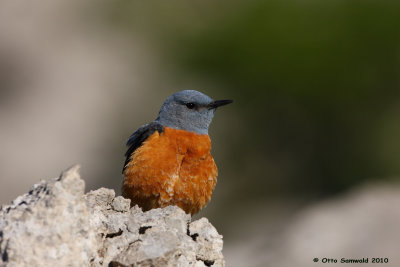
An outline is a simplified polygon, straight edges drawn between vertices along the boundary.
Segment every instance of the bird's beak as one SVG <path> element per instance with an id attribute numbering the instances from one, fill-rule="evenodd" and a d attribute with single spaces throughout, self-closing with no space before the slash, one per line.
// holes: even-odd
<path id="1" fill-rule="evenodd" d="M 216 100 L 214 101 L 213 101 L 207 105 L 207 108 L 210 109 L 216 109 L 218 107 L 223 106 L 229 104 L 233 102 L 233 100 Z"/>

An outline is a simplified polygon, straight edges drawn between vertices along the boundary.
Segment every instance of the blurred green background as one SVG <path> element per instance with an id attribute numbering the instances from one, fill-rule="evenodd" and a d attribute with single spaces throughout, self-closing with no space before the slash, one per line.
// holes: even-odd
<path id="1" fill-rule="evenodd" d="M 73 163 L 82 163 L 82 172 L 89 189 L 105 186 L 119 190 L 125 141 L 135 129 L 155 118 L 164 99 L 174 92 L 183 89 L 197 89 L 216 99 L 234 99 L 235 103 L 218 111 L 209 131 L 213 141 L 213 154 L 219 168 L 219 179 L 211 204 L 197 216 L 207 216 L 225 238 L 225 246 L 252 231 L 251 227 L 238 231 L 244 221 L 263 220 L 277 222 L 282 214 L 294 214 L 297 208 L 342 194 L 365 183 L 378 182 L 397 184 L 400 174 L 400 2 L 387 0 L 344 0 L 318 1 L 314 0 L 186 1 L 124 1 L 118 0 L 58 5 L 48 3 L 45 15 L 37 11 L 44 27 L 28 27 L 34 17 L 27 8 L 8 8 L 18 14 L 29 13 L 21 22 L 19 16 L 9 24 L 28 28 L 20 34 L 32 33 L 32 44 L 43 41 L 43 56 L 27 60 L 22 51 L 34 50 L 31 45 L 21 46 L 28 38 L 16 39 L 17 46 L 3 43 L 9 40 L 7 26 L 0 29 L 3 45 L 0 41 L 0 109 L 6 110 L 7 106 L 33 88 L 31 83 L 26 82 L 26 91 L 22 90 L 20 75 L 14 69 L 23 68 L 23 78 L 39 75 L 34 70 L 38 65 L 35 60 L 64 62 L 58 59 L 63 54 L 68 60 L 60 68 L 60 78 L 48 87 L 53 92 L 66 81 L 74 83 L 56 93 L 46 93 L 37 98 L 26 96 L 26 102 L 46 110 L 39 116 L 28 121 L 36 125 L 42 121 L 42 131 L 27 135 L 36 127 L 13 128 L 15 123 L 22 125 L 22 118 L 31 112 L 19 114 L 18 109 L 28 106 L 23 104 L 9 105 L 9 111 L 1 121 L 3 133 L 26 134 L 11 143 L 3 138 L 2 145 L 12 144 L 1 153 L 2 169 L 14 165 L 12 171 L 2 173 L 2 177 L 19 177 L 24 187 L 16 186 L 14 191 L 7 190 L 8 179 L 0 180 L 4 196 L 9 192 L 23 193 L 32 182 L 22 182 L 31 173 L 35 180 L 47 178 Z M 38 144 L 49 150 L 44 158 L 33 167 L 20 168 L 21 153 L 46 154 L 30 140 L 44 136 L 45 131 L 51 136 Z M 50 118 L 51 110 L 68 110 L 65 117 Z M 61 133 L 55 132 L 54 123 L 67 124 L 73 125 Z M 46 105 L 59 99 L 63 105 L 53 109 Z M 105 66 L 103 71 L 85 72 L 94 66 Z M 79 68 L 80 79 L 73 79 L 74 68 Z M 78 147 L 89 154 L 67 152 Z M 61 159 L 50 166 L 44 166 L 53 158 Z M 80 78 L 99 82 L 95 84 L 81 82 Z M 69 146 L 79 140 L 85 140 L 78 146 Z M 8 201 L 16 197 L 7 195 L 2 201 Z M 113 53 L 120 53 L 116 60 L 111 60 Z M 77 114 L 69 113 L 76 108 Z"/>
<path id="2" fill-rule="evenodd" d="M 243 201 L 258 201 L 287 194 L 304 196 L 323 197 L 338 193 L 367 180 L 380 179 L 392 179 L 400 174 L 400 15 L 400 3 L 396 1 L 253 1 L 226 2 L 200 1 L 185 3 L 181 1 L 155 2 L 134 2 L 118 1 L 113 3 L 106 13 L 112 25 L 128 34 L 141 35 L 178 79 L 202 81 L 206 85 L 196 89 L 203 90 L 213 96 L 232 98 L 236 101 L 230 109 L 218 111 L 211 133 L 216 135 L 215 151 L 221 171 L 219 189 L 226 186 L 230 189 L 226 196 L 227 203 L 232 203 L 232 210 Z"/>

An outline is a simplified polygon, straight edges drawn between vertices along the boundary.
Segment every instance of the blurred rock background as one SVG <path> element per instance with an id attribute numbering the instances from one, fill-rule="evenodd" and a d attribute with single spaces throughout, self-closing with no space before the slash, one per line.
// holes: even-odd
<path id="1" fill-rule="evenodd" d="M 6 203 L 28 190 L 31 185 L 42 179 L 58 175 L 60 171 L 76 163 L 82 164 L 82 174 L 89 190 L 104 186 L 119 191 L 125 141 L 137 127 L 154 119 L 164 99 L 175 91 L 188 88 L 202 91 L 215 98 L 233 98 L 236 103 L 217 113 L 210 131 L 213 141 L 213 154 L 219 167 L 219 181 L 211 203 L 199 216 L 207 216 L 225 238 L 224 251 L 228 266 L 263 266 L 281 262 L 281 266 L 310 266 L 314 257 L 388 257 L 393 259 L 392 266 L 398 266 L 400 261 L 389 247 L 400 242 L 398 227 L 388 227 L 400 218 L 398 206 L 400 163 L 400 3 L 394 0 L 306 1 L 284 0 L 216 1 L 57 1 L 43 0 L 35 2 L 7 0 L 0 3 L 0 203 Z M 358 232 L 351 231 L 354 221 L 361 218 Z M 370 198 L 378 201 L 376 205 L 368 205 Z M 287 254 L 289 261 L 278 261 Z M 316 251 L 309 255 L 298 251 Z M 361 209 L 365 217 L 356 213 Z M 319 220 L 326 213 L 327 220 Z M 374 216 L 376 210 L 383 212 Z"/>

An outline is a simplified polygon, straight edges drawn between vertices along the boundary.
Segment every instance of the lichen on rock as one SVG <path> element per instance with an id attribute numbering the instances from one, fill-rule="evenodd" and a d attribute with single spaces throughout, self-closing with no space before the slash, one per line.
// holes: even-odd
<path id="1" fill-rule="evenodd" d="M 174 206 L 142 212 L 137 206 L 130 208 L 130 201 L 120 196 L 115 197 L 115 193 L 112 189 L 101 188 L 84 194 L 84 183 L 79 174 L 79 167 L 75 166 L 63 173 L 59 178 L 42 181 L 38 184 L 34 185 L 28 193 L 15 199 L 10 205 L 0 207 L 0 266 L 197 266 L 224 266 L 225 262 L 222 253 L 223 240 L 221 236 L 206 218 L 191 222 L 191 217 L 179 208 Z"/>

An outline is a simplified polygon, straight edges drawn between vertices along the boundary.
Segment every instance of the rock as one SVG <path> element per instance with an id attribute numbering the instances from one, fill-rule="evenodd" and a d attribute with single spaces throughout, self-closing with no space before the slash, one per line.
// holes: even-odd
<path id="1" fill-rule="evenodd" d="M 253 211 L 249 208 L 244 219 L 236 222 L 245 233 L 236 240 L 232 240 L 224 249 L 224 254 L 229 266 L 239 267 L 246 266 L 303 267 L 341 267 L 371 267 L 375 266 L 394 267 L 400 267 L 400 255 L 399 251 L 400 237 L 400 185 L 396 183 L 367 183 L 341 194 L 306 205 L 299 203 L 298 199 L 277 205 L 264 206 L 256 206 Z M 357 260 L 369 257 L 369 263 L 352 263 L 345 261 L 351 259 Z M 382 263 L 372 263 L 373 258 Z M 267 212 L 260 214 L 261 207 Z M 313 262 L 316 258 L 319 262 Z M 345 262 L 341 263 L 343 257 Z"/>
<path id="2" fill-rule="evenodd" d="M 114 198 L 112 204 L 113 209 L 117 211 L 124 212 L 125 212 L 129 211 L 130 207 L 130 200 L 128 199 L 123 198 L 122 196 L 117 196 L 119 197 Z"/>
<path id="3" fill-rule="evenodd" d="M 224 266 L 225 262 L 222 254 L 222 237 L 205 217 L 191 223 L 191 217 L 179 208 L 174 206 L 142 212 L 137 206 L 130 208 L 130 201 L 120 196 L 115 197 L 115 191 L 103 188 L 84 194 L 84 183 L 79 174 L 77 165 L 63 173 L 59 178 L 43 181 L 33 186 L 29 193 L 19 197 L 13 201 L 11 205 L 0 207 L 0 266 L 197 266 Z"/>
<path id="4" fill-rule="evenodd" d="M 366 184 L 347 193 L 332 199 L 321 202 L 310 207 L 298 214 L 282 236 L 280 251 L 285 257 L 280 256 L 279 263 L 273 261 L 275 266 L 294 266 L 290 263 L 296 262 L 296 266 L 310 266 L 310 260 L 316 257 L 320 258 L 334 259 L 340 264 L 341 260 L 369 258 L 369 264 L 347 263 L 342 264 L 347 266 L 374 265 L 371 258 L 387 258 L 388 262 L 384 263 L 385 267 L 392 266 L 400 266 L 400 256 L 399 251 L 400 233 L 399 229 L 400 221 L 400 188 L 395 184 Z M 320 265 L 326 265 L 320 261 Z"/>

